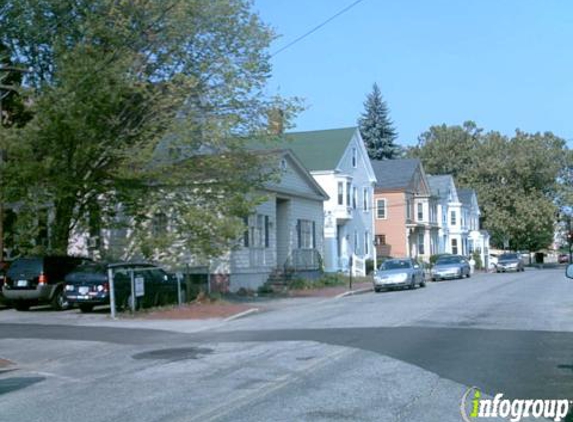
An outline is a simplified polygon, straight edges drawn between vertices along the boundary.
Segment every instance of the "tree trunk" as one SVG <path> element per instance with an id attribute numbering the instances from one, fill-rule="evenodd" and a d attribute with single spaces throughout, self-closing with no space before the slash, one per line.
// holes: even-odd
<path id="1" fill-rule="evenodd" d="M 74 201 L 69 199 L 64 199 L 56 203 L 55 208 L 55 217 L 50 230 L 50 250 L 55 253 L 62 254 L 67 254 L 69 244 L 70 230 L 73 215 L 74 205 Z"/>

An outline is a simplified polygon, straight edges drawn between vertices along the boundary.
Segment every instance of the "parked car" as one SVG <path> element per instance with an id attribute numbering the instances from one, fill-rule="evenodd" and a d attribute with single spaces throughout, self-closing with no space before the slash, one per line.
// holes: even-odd
<path id="1" fill-rule="evenodd" d="M 382 263 L 374 276 L 374 288 L 375 292 L 379 292 L 385 289 L 392 289 L 398 287 L 406 287 L 413 289 L 418 285 L 425 288 L 425 279 L 423 266 L 416 261 L 410 258 L 403 259 L 389 259 Z"/>
<path id="2" fill-rule="evenodd" d="M 445 255 L 438 258 L 431 270 L 431 277 L 432 281 L 447 279 L 453 279 L 467 277 L 471 277 L 471 270 L 470 265 L 466 258 L 460 255 Z"/>
<path id="3" fill-rule="evenodd" d="M 569 255 L 564 253 L 563 254 L 559 254 L 558 259 L 558 263 L 568 263 L 569 261 Z"/>
<path id="4" fill-rule="evenodd" d="M 514 253 L 505 253 L 499 256 L 498 261 L 496 268 L 496 272 L 519 271 L 524 271 L 524 264 L 521 258 L 520 254 Z"/>
<path id="5" fill-rule="evenodd" d="M 2 290 L 3 295 L 8 304 L 19 310 L 28 310 L 31 305 L 49 304 L 56 310 L 63 310 L 70 307 L 64 296 L 64 279 L 66 275 L 80 265 L 90 261 L 88 258 L 67 256 L 47 256 L 45 257 L 22 257 L 14 260 L 6 273 L 6 277 Z"/>
<path id="6" fill-rule="evenodd" d="M 93 263 L 79 267 L 65 278 L 65 296 L 67 301 L 72 304 L 77 304 L 82 312 L 91 312 L 96 305 L 110 305 L 110 286 L 108 282 L 108 270 L 112 269 L 113 273 L 115 300 L 118 308 L 128 309 L 132 301 L 131 294 L 132 290 L 131 275 L 133 271 L 135 280 L 143 282 L 143 296 L 136 298 L 136 308 L 143 307 L 157 306 L 172 303 L 177 303 L 178 298 L 177 289 L 177 279 L 157 266 L 147 263 L 123 263 L 110 264 L 102 263 Z M 184 302 L 186 290 L 182 287 L 181 294 Z"/>

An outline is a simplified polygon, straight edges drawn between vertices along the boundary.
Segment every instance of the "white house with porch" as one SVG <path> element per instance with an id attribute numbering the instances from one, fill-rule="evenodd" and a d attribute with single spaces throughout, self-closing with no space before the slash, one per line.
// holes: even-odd
<path id="1" fill-rule="evenodd" d="M 320 273 L 324 246 L 323 240 L 324 202 L 328 200 L 328 196 L 290 149 L 276 149 L 264 152 L 268 167 L 277 169 L 280 176 L 276 181 L 267 182 L 262 193 L 266 200 L 255 208 L 246 219 L 246 229 L 237 247 L 220 257 L 206 261 L 200 261 L 188 254 L 183 254 L 177 257 L 177 263 L 171 269 L 177 271 L 188 269 L 193 274 L 208 276 L 209 287 L 211 291 L 236 291 L 242 288 L 255 290 L 266 282 L 273 273 L 295 272 L 300 273 Z M 118 230 L 102 230 L 99 236 L 101 240 L 98 247 L 108 256 L 114 256 L 118 259 L 133 259 L 138 257 L 130 254 L 129 246 L 130 230 L 126 228 Z M 70 253 L 86 255 L 93 255 L 87 233 L 77 233 L 70 245 Z"/>
<path id="2" fill-rule="evenodd" d="M 324 204 L 324 268 L 326 272 L 349 272 L 353 256 L 363 262 L 369 259 L 376 260 L 376 253 L 373 247 L 374 231 L 374 214 L 372 208 L 373 191 L 376 180 L 370 161 L 358 128 L 352 127 L 340 129 L 287 133 L 280 144 L 282 148 L 290 148 L 296 155 L 329 197 Z"/>

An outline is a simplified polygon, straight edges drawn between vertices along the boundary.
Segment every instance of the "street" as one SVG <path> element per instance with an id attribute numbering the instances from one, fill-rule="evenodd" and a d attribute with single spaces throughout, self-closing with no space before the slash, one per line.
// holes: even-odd
<path id="1" fill-rule="evenodd" d="M 32 311 L 25 314 L 10 310 L 0 311 L 0 358 L 15 363 L 0 372 L 0 421 L 175 421 L 461 421 L 460 403 L 465 390 L 475 385 L 490 397 L 502 392 L 506 398 L 537 399 L 573 399 L 573 281 L 565 279 L 563 268 L 546 270 L 528 269 L 525 273 L 478 274 L 469 279 L 428 283 L 427 288 L 356 295 L 337 299 L 313 299 L 228 322 L 146 321 L 111 321 L 104 315 L 52 318 L 53 312 Z"/>

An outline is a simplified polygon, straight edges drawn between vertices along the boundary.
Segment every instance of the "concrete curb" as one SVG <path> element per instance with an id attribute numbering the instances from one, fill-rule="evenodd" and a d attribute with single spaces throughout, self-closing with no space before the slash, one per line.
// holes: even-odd
<path id="1" fill-rule="evenodd" d="M 15 370 L 17 367 L 17 365 L 13 362 L 9 360 L 2 358 L 0 358 L 0 373 Z"/>
<path id="2" fill-rule="evenodd" d="M 247 310 L 231 316 L 224 319 L 223 321 L 226 322 L 232 321 L 241 318 L 245 317 L 251 314 L 259 312 L 259 308 L 252 308 Z"/>
<path id="3" fill-rule="evenodd" d="M 350 296 L 367 293 L 373 291 L 373 287 L 367 287 L 369 288 L 365 288 L 354 290 L 348 291 L 340 294 L 334 297 L 334 299 L 339 299 L 345 297 Z"/>

